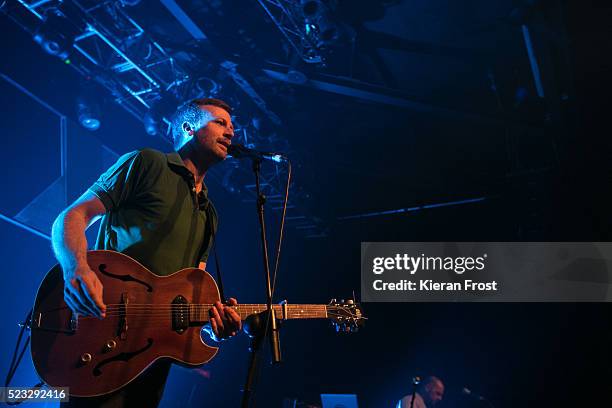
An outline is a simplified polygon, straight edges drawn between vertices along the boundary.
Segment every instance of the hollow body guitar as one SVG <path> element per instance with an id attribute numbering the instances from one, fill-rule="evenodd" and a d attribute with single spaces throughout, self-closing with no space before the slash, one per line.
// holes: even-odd
<path id="1" fill-rule="evenodd" d="M 131 257 L 112 251 L 89 251 L 87 261 L 104 286 L 103 298 L 107 308 L 105 319 L 74 315 L 63 300 L 64 282 L 61 268 L 58 264 L 48 272 L 38 290 L 30 323 L 31 335 L 31 354 L 37 374 L 49 385 L 68 387 L 71 396 L 97 396 L 115 391 L 134 379 L 156 360 L 166 357 L 186 366 L 199 366 L 209 361 L 216 355 L 218 348 L 205 344 L 201 337 L 201 328 L 209 319 L 208 311 L 220 297 L 215 280 L 206 272 L 196 268 L 183 269 L 168 276 L 156 276 Z M 296 319 L 329 318 L 342 330 L 350 331 L 358 326 L 363 318 L 357 305 L 350 303 L 346 304 L 331 303 L 327 305 L 296 304 L 274 305 L 275 315 L 280 319 Z M 266 310 L 266 304 L 243 304 L 233 307 L 243 319 Z"/>

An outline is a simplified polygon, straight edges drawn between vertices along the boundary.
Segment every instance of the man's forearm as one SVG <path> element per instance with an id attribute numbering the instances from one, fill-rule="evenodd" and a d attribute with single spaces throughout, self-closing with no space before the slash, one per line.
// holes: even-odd
<path id="1" fill-rule="evenodd" d="M 87 250 L 87 240 L 85 235 L 85 231 L 87 227 L 87 221 L 85 216 L 82 212 L 73 209 L 62 212 L 54 222 L 52 230 L 52 245 L 54 253 L 62 268 L 74 269 L 79 265 L 87 265 L 87 260 L 86 256 Z"/>

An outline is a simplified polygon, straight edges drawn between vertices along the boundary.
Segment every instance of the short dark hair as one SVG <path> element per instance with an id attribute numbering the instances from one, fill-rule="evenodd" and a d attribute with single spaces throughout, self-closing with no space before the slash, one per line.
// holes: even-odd
<path id="1" fill-rule="evenodd" d="M 231 116 L 232 112 L 232 108 L 224 101 L 220 99 L 214 98 L 196 98 L 198 99 L 193 99 L 190 103 L 200 106 L 210 105 L 219 107 L 223 109 L 229 113 Z"/>
<path id="2" fill-rule="evenodd" d="M 197 123 L 202 116 L 206 117 L 206 114 L 200 108 L 207 105 L 215 106 L 219 107 L 227 112 L 231 115 L 232 109 L 227 103 L 222 100 L 214 98 L 197 98 L 199 99 L 194 99 L 179 106 L 173 116 L 171 127 L 173 145 L 175 149 L 182 147 L 186 141 L 186 130 L 184 126 L 186 122 L 190 122 L 190 127 L 206 125 L 203 123 Z"/>

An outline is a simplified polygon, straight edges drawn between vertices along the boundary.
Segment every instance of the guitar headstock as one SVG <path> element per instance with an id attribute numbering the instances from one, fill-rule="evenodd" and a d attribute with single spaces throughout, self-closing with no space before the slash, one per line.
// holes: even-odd
<path id="1" fill-rule="evenodd" d="M 358 331 L 359 328 L 363 326 L 365 319 L 359 306 L 354 300 L 342 300 L 338 302 L 333 298 L 326 307 L 327 309 L 327 316 L 335 327 L 337 332 L 349 333 Z"/>

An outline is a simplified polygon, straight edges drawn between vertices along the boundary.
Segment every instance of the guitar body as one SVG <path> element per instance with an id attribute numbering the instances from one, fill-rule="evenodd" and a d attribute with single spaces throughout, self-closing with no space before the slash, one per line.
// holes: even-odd
<path id="1" fill-rule="evenodd" d="M 68 386 L 71 396 L 95 396 L 110 393 L 129 383 L 157 359 L 168 358 L 186 366 L 199 366 L 211 360 L 219 349 L 206 345 L 200 336 L 202 323 L 181 325 L 181 314 L 175 311 L 186 311 L 180 304 L 212 304 L 220 298 L 216 283 L 207 272 L 194 268 L 183 269 L 169 276 L 161 277 L 153 274 L 143 266 L 128 256 L 112 251 L 89 251 L 88 263 L 103 284 L 104 289 L 103 298 L 107 308 L 107 317 L 103 319 L 79 316 L 75 319 L 70 309 L 64 301 L 64 282 L 59 264 L 47 273 L 37 293 L 31 321 L 31 353 L 35 368 L 40 377 L 51 386 Z"/>

